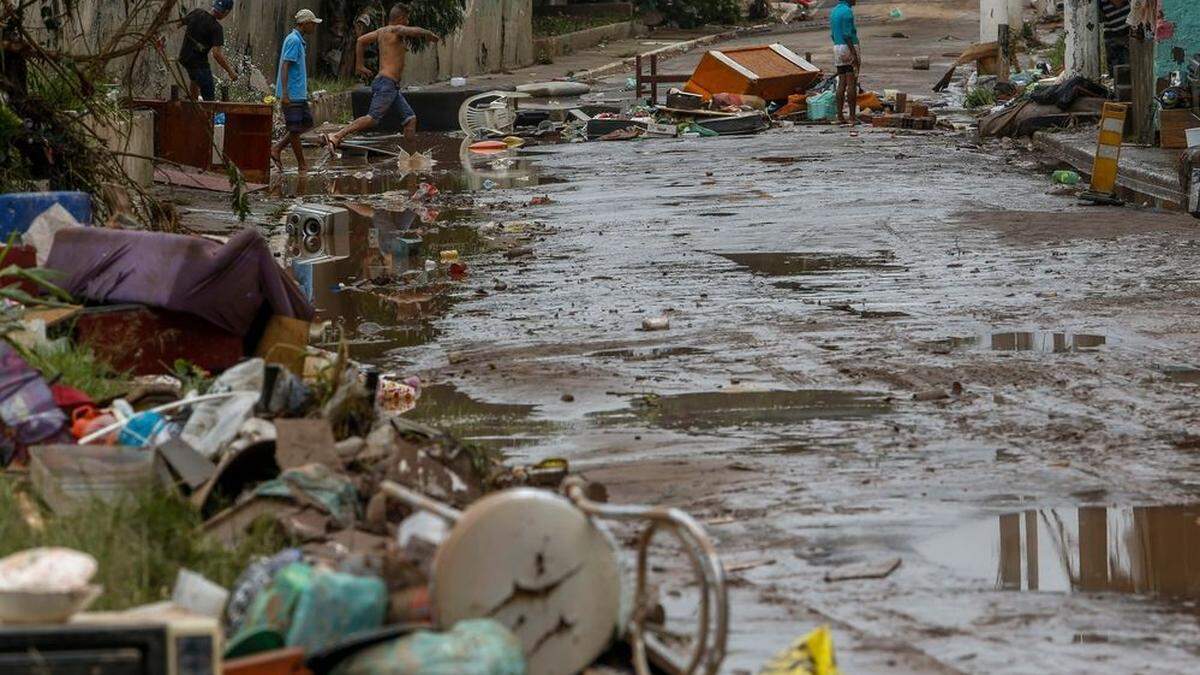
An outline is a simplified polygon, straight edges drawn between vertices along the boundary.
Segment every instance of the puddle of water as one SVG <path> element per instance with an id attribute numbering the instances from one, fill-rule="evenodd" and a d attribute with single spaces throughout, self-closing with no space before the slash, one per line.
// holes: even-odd
<path id="1" fill-rule="evenodd" d="M 710 354 L 709 350 L 687 346 L 682 347 L 671 347 L 637 348 L 610 350 L 594 352 L 587 356 L 594 358 L 619 358 L 623 360 L 632 362 L 662 360 L 671 358 Z"/>
<path id="2" fill-rule="evenodd" d="M 446 311 L 454 300 L 445 285 L 397 286 L 393 283 L 406 274 L 420 274 L 426 257 L 437 259 L 441 250 L 458 250 L 461 255 L 469 255 L 484 246 L 476 228 L 462 225 L 441 226 L 422 222 L 422 214 L 412 210 L 374 209 L 360 205 L 353 205 L 348 223 L 335 223 L 332 228 L 314 235 L 298 231 L 289 232 L 285 251 L 289 265 L 318 310 L 318 320 L 333 322 L 322 345 L 335 347 L 343 337 L 347 340 L 352 358 L 375 363 L 392 349 L 426 344 L 437 336 L 431 321 Z M 445 212 L 438 217 L 462 218 L 461 212 Z"/>
<path id="3" fill-rule="evenodd" d="M 1200 505 L 1184 505 L 1141 507 L 1089 507 L 1031 510 L 974 522 L 918 545 L 918 551 L 931 560 L 967 576 L 981 579 L 1001 590 L 1072 592 L 1109 592 L 1155 595 L 1191 599 L 1200 598 Z"/>
<path id="4" fill-rule="evenodd" d="M 491 450 L 502 451 L 535 443 L 553 430 L 553 424 L 546 421 L 530 419 L 537 406 L 522 404 L 500 404 L 483 402 L 466 395 L 450 384 L 440 384 L 424 387 L 416 406 L 406 417 L 435 426 L 463 440 Z"/>
<path id="5" fill-rule="evenodd" d="M 417 174 L 402 170 L 395 159 L 383 153 L 397 153 L 401 148 L 401 139 L 396 136 L 377 137 L 365 136 L 349 140 L 354 143 L 383 151 L 370 153 L 359 148 L 345 148 L 340 159 L 331 157 L 324 148 L 308 149 L 306 155 L 311 167 L 307 175 L 288 173 L 273 189 L 275 196 L 290 197 L 309 195 L 368 195 L 394 191 L 412 192 L 423 182 L 431 183 L 444 193 L 475 192 L 518 187 L 525 187 L 564 182 L 560 179 L 538 174 L 531 158 L 519 150 L 510 150 L 492 154 L 473 153 L 468 150 L 471 141 L 433 133 L 419 133 L 413 143 L 404 142 L 405 149 L 430 153 L 436 163 L 431 171 Z"/>
<path id="6" fill-rule="evenodd" d="M 1044 331 L 1021 331 L 986 334 L 981 336 L 951 337 L 928 343 L 933 349 L 950 350 L 972 348 L 995 351 L 1027 351 L 1043 353 L 1068 353 L 1094 351 L 1108 344 L 1108 338 L 1102 335 Z"/>
<path id="7" fill-rule="evenodd" d="M 866 417 L 889 412 L 890 407 L 880 396 L 860 392 L 831 390 L 809 390 L 777 391 L 754 391 L 706 392 L 644 397 L 634 400 L 629 409 L 596 413 L 596 417 L 607 423 L 622 424 L 637 422 L 663 428 L 685 430 L 706 430 L 753 425 L 789 425 L 815 419 L 837 419 Z"/>
<path id="8" fill-rule="evenodd" d="M 750 270 L 757 275 L 776 277 L 794 276 L 851 270 L 878 270 L 901 269 L 894 262 L 894 255 L 887 251 L 879 251 L 867 256 L 816 252 L 768 252 L 718 253 L 716 254 Z"/>

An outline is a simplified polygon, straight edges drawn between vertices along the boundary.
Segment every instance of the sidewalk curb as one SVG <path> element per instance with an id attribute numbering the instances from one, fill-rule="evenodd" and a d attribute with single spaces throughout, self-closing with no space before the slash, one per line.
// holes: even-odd
<path id="1" fill-rule="evenodd" d="M 1187 203 L 1187 197 L 1179 185 L 1178 177 L 1172 173 L 1166 173 L 1140 165 L 1122 162 L 1118 172 L 1117 184 L 1132 191 L 1181 205 Z M 1037 132 L 1032 136 L 1035 148 L 1071 165 L 1082 174 L 1090 175 L 1093 167 L 1094 152 L 1074 146 L 1052 133 L 1044 132 Z"/>
<path id="2" fill-rule="evenodd" d="M 696 48 L 734 39 L 759 35 L 765 36 L 813 32 L 828 29 L 830 24 L 826 18 L 797 24 L 766 24 L 755 26 L 738 28 L 669 45 L 640 54 L 640 58 L 648 58 L 653 55 L 669 58 L 687 53 Z M 596 80 L 635 67 L 637 56 L 616 61 L 584 71 L 575 72 L 573 76 L 576 80 Z M 878 23 L 878 19 L 859 21 L 859 25 L 867 25 Z"/>

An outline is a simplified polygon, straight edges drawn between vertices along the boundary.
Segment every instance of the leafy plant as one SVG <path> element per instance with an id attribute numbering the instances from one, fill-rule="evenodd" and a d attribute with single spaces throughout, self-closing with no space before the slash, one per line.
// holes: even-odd
<path id="1" fill-rule="evenodd" d="M 641 4 L 642 10 L 658 10 L 668 22 L 683 28 L 692 28 L 709 24 L 735 24 L 741 19 L 742 7 L 740 0 L 642 0 Z"/>
<path id="2" fill-rule="evenodd" d="M 407 3 L 410 10 L 410 24 L 424 28 L 444 37 L 458 30 L 463 25 L 465 8 L 465 0 L 412 0 Z M 413 41 L 410 47 L 415 51 L 420 51 L 427 47 L 430 43 L 423 41 Z"/>
<path id="3" fill-rule="evenodd" d="M 117 371 L 109 362 L 97 356 L 91 348 L 85 345 L 73 345 L 64 339 L 45 344 L 38 345 L 22 353 L 28 363 L 42 373 L 45 378 L 81 390 L 95 401 L 104 401 L 126 393 L 129 374 Z"/>
<path id="4" fill-rule="evenodd" d="M 1049 62 L 1054 72 L 1060 72 L 1065 66 L 1066 40 L 1066 35 L 1062 34 L 1058 38 L 1055 44 L 1048 55 Z"/>
<path id="5" fill-rule="evenodd" d="M 968 108 L 972 108 L 989 107 L 995 105 L 997 99 L 994 91 L 985 87 L 975 87 L 966 94 L 964 101 L 964 105 Z"/>
<path id="6" fill-rule="evenodd" d="M 178 359 L 174 362 L 172 373 L 181 383 L 182 392 L 186 393 L 193 390 L 202 395 L 206 393 L 212 384 L 214 378 L 210 373 L 192 362 L 185 359 Z"/>

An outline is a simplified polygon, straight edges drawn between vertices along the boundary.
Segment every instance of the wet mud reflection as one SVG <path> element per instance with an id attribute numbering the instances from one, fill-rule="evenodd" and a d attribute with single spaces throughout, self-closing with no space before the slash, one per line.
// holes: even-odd
<path id="1" fill-rule="evenodd" d="M 923 555 L 964 575 L 990 580 L 998 590 L 1081 592 L 1108 592 L 1154 595 L 1192 599 L 1200 597 L 1200 505 L 1139 507 L 1090 507 L 1032 510 L 973 523 L 918 546 Z"/>

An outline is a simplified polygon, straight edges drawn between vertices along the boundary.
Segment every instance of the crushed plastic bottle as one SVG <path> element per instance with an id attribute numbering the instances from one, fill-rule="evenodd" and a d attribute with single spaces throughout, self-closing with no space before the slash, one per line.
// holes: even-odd
<path id="1" fill-rule="evenodd" d="M 1070 170 L 1057 170 L 1052 175 L 1052 180 L 1057 184 L 1072 186 L 1081 183 L 1081 176 L 1077 172 Z"/>

